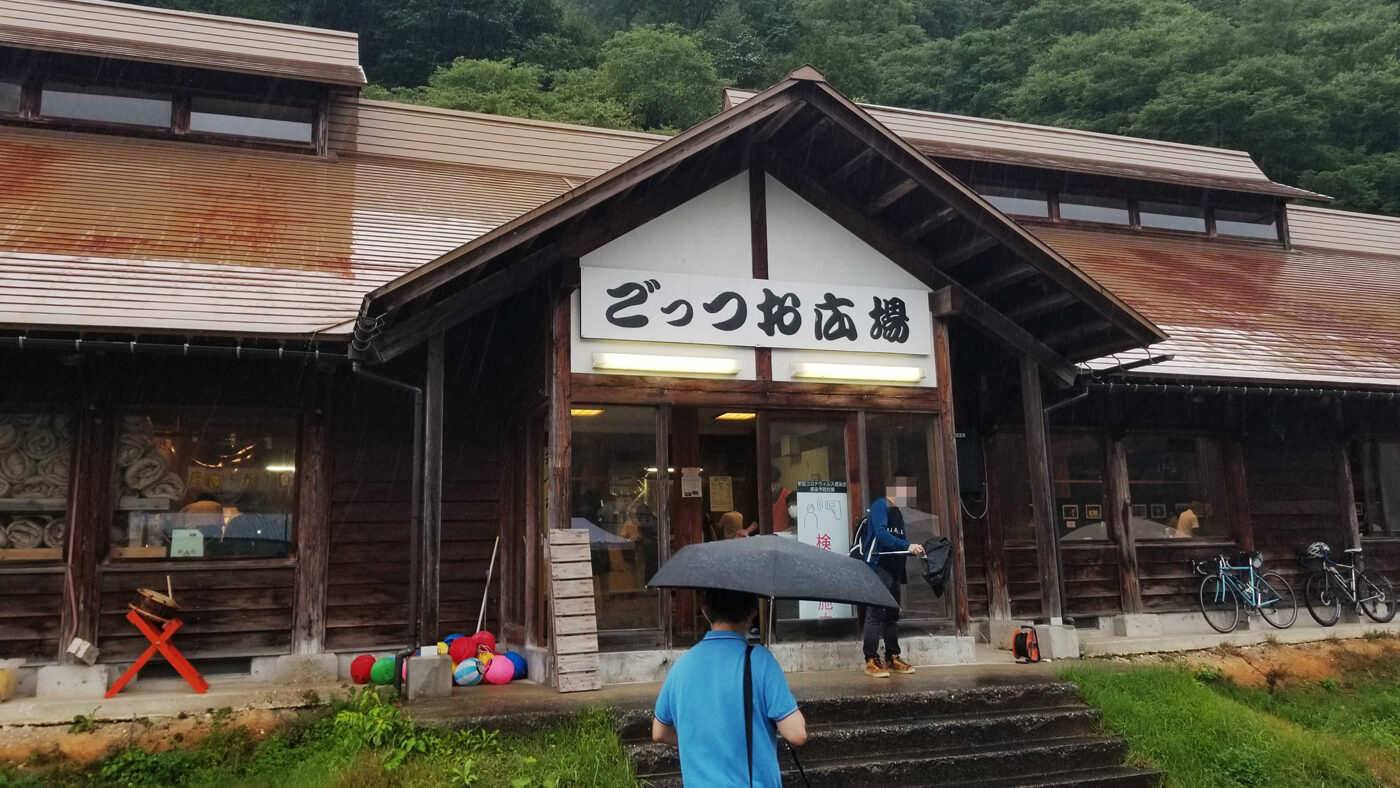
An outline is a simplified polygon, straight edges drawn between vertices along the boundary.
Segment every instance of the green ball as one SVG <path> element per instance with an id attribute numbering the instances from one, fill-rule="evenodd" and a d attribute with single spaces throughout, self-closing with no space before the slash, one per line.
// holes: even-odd
<path id="1" fill-rule="evenodd" d="M 386 657 L 376 661 L 370 672 L 370 680 L 377 685 L 386 685 L 391 683 L 393 679 L 394 658 Z"/>

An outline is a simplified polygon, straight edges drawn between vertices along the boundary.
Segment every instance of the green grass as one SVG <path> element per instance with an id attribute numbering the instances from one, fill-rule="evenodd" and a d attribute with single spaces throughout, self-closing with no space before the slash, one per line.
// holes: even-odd
<path id="1" fill-rule="evenodd" d="M 521 734 L 502 734 L 492 731 L 416 727 L 394 706 L 370 691 L 334 704 L 329 710 L 307 714 L 257 743 L 243 731 L 216 723 L 210 735 L 196 747 L 155 753 L 132 747 L 86 767 L 32 765 L 23 769 L 0 769 L 0 788 L 147 788 L 221 788 L 239 786 L 258 788 L 348 788 L 390 786 L 478 786 L 482 788 L 560 788 L 567 786 L 606 788 L 634 788 L 637 784 L 606 709 L 588 710 L 562 723 Z"/>
<path id="2" fill-rule="evenodd" d="M 1216 691 L 1213 682 L 1204 682 L 1183 670 L 1167 667 L 1149 667 L 1121 670 L 1085 666 L 1066 669 L 1063 675 L 1077 684 L 1087 701 L 1102 710 L 1105 725 L 1122 734 L 1129 743 L 1132 761 L 1164 770 L 1168 786 L 1233 788 L 1258 786 L 1312 788 L 1326 786 L 1374 786 L 1392 784 L 1393 766 L 1367 749 L 1321 730 L 1309 730 Z"/>

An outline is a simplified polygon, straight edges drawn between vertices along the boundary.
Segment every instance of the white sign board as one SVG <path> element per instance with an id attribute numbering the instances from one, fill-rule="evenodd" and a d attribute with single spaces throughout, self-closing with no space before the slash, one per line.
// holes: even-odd
<path id="1" fill-rule="evenodd" d="M 700 467 L 683 467 L 681 470 L 681 498 L 698 498 L 702 497 L 702 479 L 700 475 L 701 471 Z"/>
<path id="2" fill-rule="evenodd" d="M 582 267 L 580 331 L 583 338 L 734 346 L 931 355 L 932 326 L 927 293 L 922 290 L 692 275 L 595 267 Z"/>
<path id="3" fill-rule="evenodd" d="M 847 486 L 846 482 L 798 481 L 796 490 L 798 535 L 800 542 L 845 555 L 849 548 L 850 526 Z M 848 618 L 854 615 L 851 604 L 801 600 L 799 604 L 799 619 Z"/>

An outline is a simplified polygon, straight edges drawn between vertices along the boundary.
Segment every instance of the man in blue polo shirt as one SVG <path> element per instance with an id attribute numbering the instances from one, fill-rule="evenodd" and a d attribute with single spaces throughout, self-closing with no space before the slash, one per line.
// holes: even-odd
<path id="1" fill-rule="evenodd" d="M 682 778 L 686 785 L 707 788 L 781 788 L 775 731 L 795 747 L 803 745 L 807 737 L 805 720 L 773 655 L 761 646 L 755 646 L 750 653 L 752 678 L 752 761 L 750 770 L 744 725 L 743 674 L 748 646 L 746 636 L 758 611 L 757 599 L 751 594 L 721 590 L 707 590 L 702 611 L 712 628 L 703 639 L 677 660 L 666 678 L 656 704 L 653 723 L 653 740 L 679 747 Z"/>

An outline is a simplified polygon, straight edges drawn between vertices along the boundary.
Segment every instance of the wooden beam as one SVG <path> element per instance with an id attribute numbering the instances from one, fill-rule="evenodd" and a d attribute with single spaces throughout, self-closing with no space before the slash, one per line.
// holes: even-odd
<path id="1" fill-rule="evenodd" d="M 553 246 L 540 249 L 433 305 L 390 326 L 374 340 L 372 347 L 378 363 L 387 362 L 422 343 L 435 334 L 443 332 L 484 312 L 523 290 L 552 266 L 558 259 L 558 252 Z"/>
<path id="2" fill-rule="evenodd" d="M 325 650 L 327 588 L 329 579 L 329 559 L 331 488 L 331 450 L 327 424 L 334 386 L 332 375 L 318 372 L 309 375 L 303 387 L 299 444 L 296 460 L 296 563 L 294 571 L 292 646 L 295 654 L 317 654 Z"/>
<path id="3" fill-rule="evenodd" d="M 655 460 L 659 478 L 668 463 L 679 469 L 686 467 L 700 467 L 699 412 L 696 407 L 657 407 L 658 419 Z M 665 543 L 671 555 L 685 546 L 703 542 L 703 498 L 680 498 L 680 473 L 664 484 L 658 483 L 658 499 L 664 491 L 668 502 L 658 501 L 658 508 L 670 512 L 671 531 Z M 698 609 L 694 592 L 690 591 L 662 592 L 669 596 L 674 632 L 683 635 L 697 634 Z"/>
<path id="4" fill-rule="evenodd" d="M 571 425 L 570 407 L 572 402 L 571 379 L 571 336 L 570 295 L 561 294 L 554 306 L 552 314 L 552 345 L 549 393 L 548 458 L 549 473 L 546 506 L 548 527 L 552 530 L 569 528 L 570 523 Z"/>
<path id="5" fill-rule="evenodd" d="M 754 165 L 749 168 L 749 198 L 750 216 L 751 268 L 754 279 L 767 279 L 769 275 L 769 266 L 766 197 L 766 174 L 761 166 Z"/>
<path id="6" fill-rule="evenodd" d="M 1020 375 L 1025 426 L 1029 481 L 1033 511 L 1033 527 L 1036 540 L 1042 608 L 1042 616 L 1049 619 L 1052 624 L 1059 624 L 1064 614 L 1061 592 L 1061 569 L 1058 547 L 1058 514 L 1055 510 L 1048 455 L 1048 438 L 1043 406 L 1040 374 L 1036 362 L 1023 355 L 1020 360 Z"/>
<path id="7" fill-rule="evenodd" d="M 1226 441 L 1224 448 L 1224 467 L 1228 514 L 1233 535 L 1238 549 L 1244 551 L 1253 551 L 1255 546 L 1247 483 L 1245 460 L 1243 447 L 1239 439 L 1231 438 Z"/>
<path id="8" fill-rule="evenodd" d="M 1029 354 L 1063 386 L 1072 385 L 1077 375 L 1077 369 L 1024 329 L 961 286 L 945 272 L 938 268 L 924 252 L 911 246 L 888 230 L 836 196 L 798 168 L 783 161 L 775 160 L 767 163 L 775 177 L 831 218 L 934 289 L 950 285 L 961 289 L 967 315 L 984 331 L 1017 355 Z"/>
<path id="9" fill-rule="evenodd" d="M 791 145 L 783 146 L 788 150 L 800 150 L 804 156 L 817 137 L 832 125 L 829 117 L 822 116 L 798 136 Z"/>
<path id="10" fill-rule="evenodd" d="M 673 479 L 669 465 L 673 463 L 678 470 L 689 457 L 682 457 L 679 448 L 673 450 L 671 443 L 674 410 L 670 405 L 662 405 L 654 410 L 654 462 L 657 468 L 655 499 L 657 526 L 657 547 L 662 559 L 668 558 L 677 548 L 677 541 L 688 539 L 689 521 L 683 524 L 679 522 L 685 504 L 694 504 L 695 530 L 699 530 L 701 501 L 694 499 L 680 499 L 679 494 L 679 474 Z M 678 594 L 663 590 L 658 592 L 657 603 L 660 607 L 658 625 L 663 641 L 663 647 L 669 649 L 673 641 L 677 621 L 693 620 L 693 611 L 687 609 L 679 611 L 672 604 L 684 601 L 685 591 Z M 698 442 L 694 449 L 694 457 L 698 457 Z M 693 464 L 698 466 L 698 458 Z"/>
<path id="11" fill-rule="evenodd" d="M 875 150 L 865 147 L 834 171 L 827 181 L 834 186 L 845 183 L 856 171 L 867 164 L 875 155 Z"/>
<path id="12" fill-rule="evenodd" d="M 1045 343 L 1053 347 L 1075 342 L 1096 336 L 1114 328 L 1109 322 L 1097 318 L 1078 323 L 1069 327 L 1054 331 L 1045 333 L 1042 338 Z"/>
<path id="13" fill-rule="evenodd" d="M 798 100 L 792 102 L 774 115 L 756 131 L 752 135 L 749 141 L 749 149 L 751 153 L 759 149 L 780 130 L 784 127 L 807 105 L 805 101 Z"/>
<path id="14" fill-rule="evenodd" d="M 1023 262 L 1019 262 L 996 274 L 969 286 L 976 292 L 984 297 L 989 297 L 993 293 L 1031 278 L 1037 274 L 1037 270 L 1032 266 Z"/>
<path id="15" fill-rule="evenodd" d="M 443 495 L 443 474 L 445 363 L 444 337 L 440 332 L 428 340 L 425 364 L 422 481 L 422 554 L 420 596 L 422 601 L 419 612 L 422 623 L 420 634 L 423 639 L 436 640 L 438 633 L 440 590 Z"/>
<path id="16" fill-rule="evenodd" d="M 1012 320 L 1018 322 L 1035 318 L 1076 302 L 1076 297 L 1071 293 L 1065 291 L 1040 300 L 1031 302 L 1007 311 L 1006 316 Z"/>
<path id="17" fill-rule="evenodd" d="M 964 524 L 962 519 L 953 391 L 954 385 L 951 358 L 950 327 L 946 318 L 935 318 L 934 323 L 934 357 L 937 387 L 940 397 L 940 413 L 936 422 L 939 432 L 936 442 L 940 455 L 942 471 L 944 531 L 950 541 L 953 579 L 952 600 L 955 624 L 959 635 L 967 635 L 970 625 L 964 535 Z"/>
<path id="18" fill-rule="evenodd" d="M 1347 441 L 1343 440 L 1336 445 L 1335 453 L 1337 498 L 1339 509 L 1339 526 L 1342 530 L 1342 541 L 1346 549 L 1361 547 L 1359 523 L 1355 506 L 1354 487 Z"/>
<path id="19" fill-rule="evenodd" d="M 618 405 L 716 405 L 734 408 L 791 408 L 821 410 L 867 409 L 936 412 L 938 407 L 937 393 L 929 387 L 899 386 L 869 386 L 854 384 L 818 384 L 774 382 L 688 379 L 634 375 L 615 375 L 577 373 L 572 376 L 571 391 L 574 401 Z"/>
<path id="20" fill-rule="evenodd" d="M 998 244 L 997 239 L 986 233 L 982 233 L 975 237 L 945 253 L 935 257 L 935 262 L 944 270 L 950 269 L 969 261 Z"/>
<path id="21" fill-rule="evenodd" d="M 1135 539 L 1131 526 L 1131 505 L 1125 446 L 1121 434 L 1106 435 L 1105 452 L 1105 486 L 1106 516 L 1108 531 L 1115 544 L 1120 585 L 1120 602 L 1124 614 L 1138 614 L 1143 612 L 1139 567 L 1136 552 Z"/>
<path id="22" fill-rule="evenodd" d="M 65 652 L 69 642 L 74 636 L 99 645 L 98 628 L 101 599 L 100 565 L 105 557 L 108 544 L 108 522 L 112 515 L 110 503 L 115 435 L 115 416 L 107 406 L 99 402 L 106 398 L 100 385 L 97 391 L 85 399 L 75 426 L 72 483 L 68 492 L 68 531 L 66 548 L 65 585 L 60 616 L 60 635 L 56 657 L 62 664 L 70 664 L 75 660 Z M 101 363 L 85 357 L 84 362 Z"/>
<path id="23" fill-rule="evenodd" d="M 867 204 L 864 212 L 868 215 L 875 215 L 890 207 L 911 193 L 917 188 L 917 184 L 912 180 L 904 179 L 888 189 Z"/>
<path id="24" fill-rule="evenodd" d="M 1007 477 L 1012 464 L 1000 462 L 999 452 L 988 464 L 987 485 L 986 492 L 988 505 L 984 528 L 984 560 L 986 575 L 989 619 L 994 621 L 1011 619 L 1011 612 L 1009 591 L 1005 561 L 1004 527 L 1018 506 L 1018 502 L 1012 501 L 1009 495 L 1009 488 L 1015 485 Z M 984 440 L 983 451 L 996 448 L 996 438 Z"/>
<path id="25" fill-rule="evenodd" d="M 958 217 L 957 213 L 952 207 L 945 207 L 929 214 L 925 217 L 902 231 L 901 236 L 906 242 L 913 243 Z"/>

